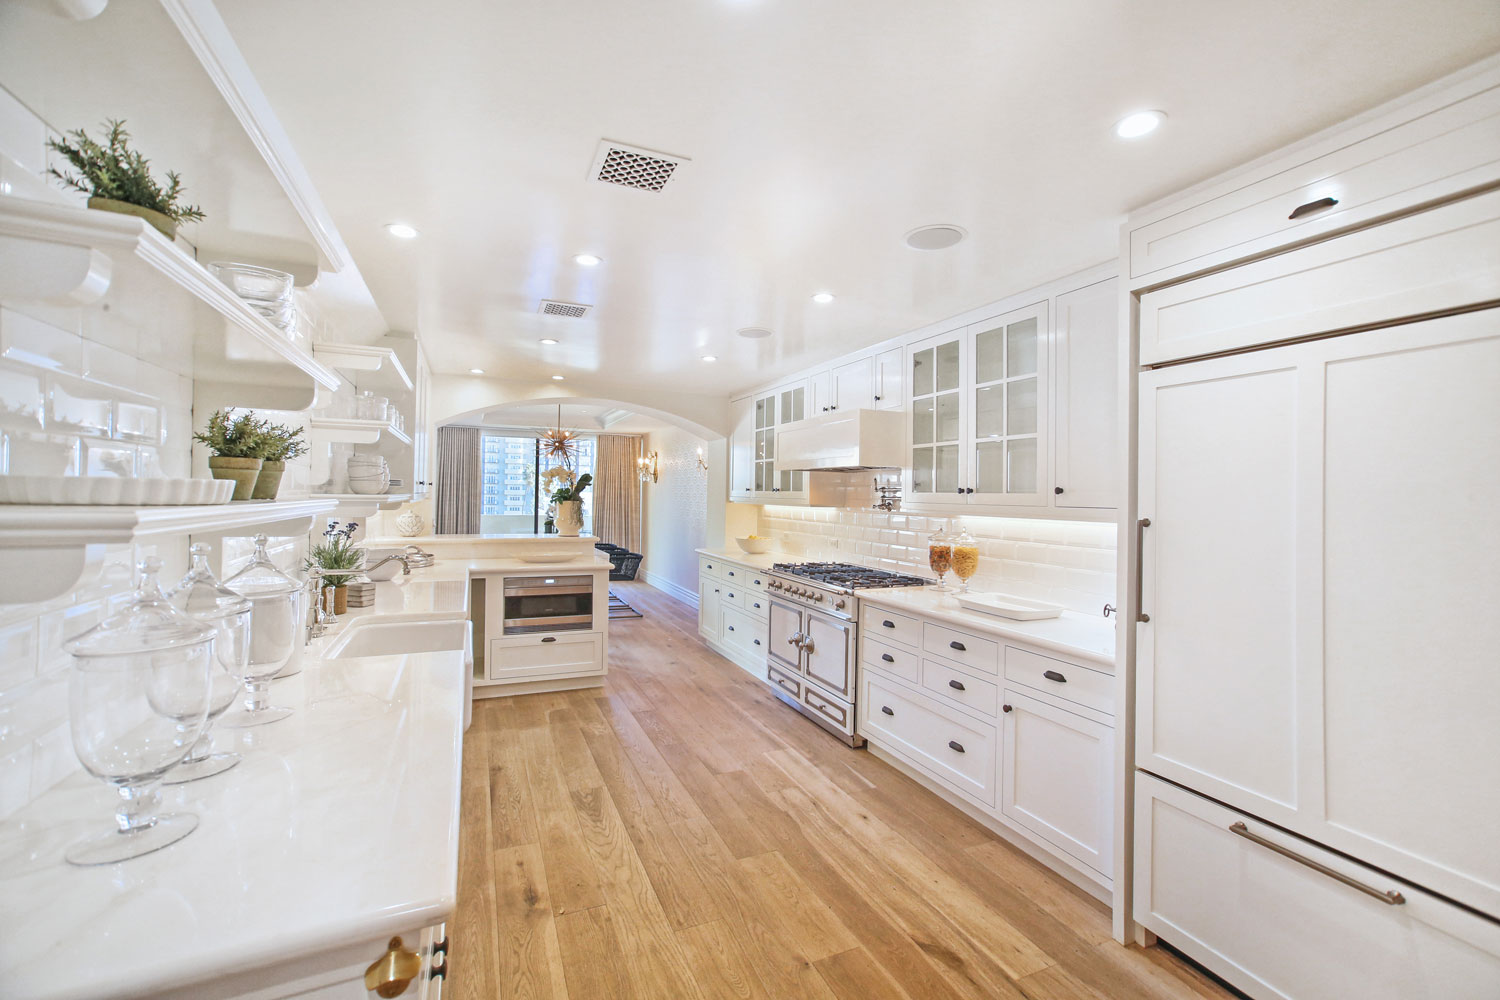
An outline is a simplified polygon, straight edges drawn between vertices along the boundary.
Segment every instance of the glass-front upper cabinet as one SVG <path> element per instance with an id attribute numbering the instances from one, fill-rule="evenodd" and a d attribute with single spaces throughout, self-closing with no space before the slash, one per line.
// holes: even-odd
<path id="1" fill-rule="evenodd" d="M 1045 505 L 1047 418 L 1048 356 L 1048 305 L 1045 301 L 969 327 L 971 381 L 969 387 L 972 424 L 966 473 L 966 495 L 971 504 Z"/>
<path id="2" fill-rule="evenodd" d="M 944 494 L 958 499 L 964 495 L 962 459 L 964 381 L 963 360 L 964 335 L 961 331 L 932 338 L 913 346 L 910 351 L 911 449 L 911 470 L 907 494 L 913 498 L 926 497 L 933 501 L 941 501 Z"/>
<path id="3" fill-rule="evenodd" d="M 807 387 L 805 382 L 782 389 L 778 394 L 777 423 L 784 424 L 805 419 L 807 415 Z M 771 485 L 775 494 L 786 495 L 786 499 L 805 498 L 807 486 L 805 471 L 780 470 L 777 481 Z"/>

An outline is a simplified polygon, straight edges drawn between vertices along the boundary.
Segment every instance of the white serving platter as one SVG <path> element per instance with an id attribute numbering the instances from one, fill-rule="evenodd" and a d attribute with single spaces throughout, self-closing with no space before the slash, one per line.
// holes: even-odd
<path id="1" fill-rule="evenodd" d="M 1014 620 L 1039 620 L 1055 618 L 1062 614 L 1063 607 L 1006 594 L 990 593 L 955 594 L 960 605 L 966 609 Z"/>

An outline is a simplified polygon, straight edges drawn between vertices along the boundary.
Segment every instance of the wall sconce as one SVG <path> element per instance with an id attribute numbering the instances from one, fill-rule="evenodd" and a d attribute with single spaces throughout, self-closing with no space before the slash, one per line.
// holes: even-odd
<path id="1" fill-rule="evenodd" d="M 637 459 L 639 481 L 643 483 L 649 482 L 654 483 L 658 481 L 658 474 L 659 453 L 654 451 Z"/>
<path id="2" fill-rule="evenodd" d="M 709 468 L 704 456 L 704 451 L 701 446 L 697 448 L 697 464 L 698 468 L 706 472 Z"/>

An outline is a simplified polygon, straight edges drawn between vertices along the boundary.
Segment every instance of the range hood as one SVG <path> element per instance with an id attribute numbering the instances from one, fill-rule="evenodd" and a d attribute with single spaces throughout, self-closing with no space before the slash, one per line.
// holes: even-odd
<path id="1" fill-rule="evenodd" d="M 777 429 L 775 443 L 776 469 L 798 471 L 835 471 L 844 472 L 901 468 L 904 456 L 905 413 L 899 411 L 859 410 L 823 413 L 811 418 L 783 425 Z"/>

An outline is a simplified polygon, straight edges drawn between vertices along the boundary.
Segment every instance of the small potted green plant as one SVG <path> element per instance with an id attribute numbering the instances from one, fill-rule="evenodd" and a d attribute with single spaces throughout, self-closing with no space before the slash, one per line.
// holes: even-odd
<path id="1" fill-rule="evenodd" d="M 299 427 L 294 430 L 286 425 L 274 425 L 267 423 L 261 427 L 259 441 L 256 452 L 262 463 L 251 497 L 258 500 L 275 500 L 284 474 L 287 461 L 307 453 L 308 445 L 302 438 L 305 429 Z"/>
<path id="2" fill-rule="evenodd" d="M 572 469 L 565 466 L 559 466 L 542 473 L 542 479 L 546 487 L 551 490 L 550 499 L 555 506 L 557 534 L 567 537 L 577 537 L 582 529 L 582 494 L 592 481 L 592 475 L 587 473 L 579 477 Z"/>
<path id="3" fill-rule="evenodd" d="M 319 568 L 322 572 L 321 587 L 334 586 L 334 615 L 344 614 L 347 610 L 347 586 L 354 578 L 362 566 L 365 554 L 363 549 L 352 544 L 352 536 L 358 528 L 357 522 L 349 521 L 341 528 L 338 521 L 331 521 L 323 534 L 324 541 L 311 548 L 304 565 L 305 569 Z"/>
<path id="4" fill-rule="evenodd" d="M 66 172 L 50 167 L 48 172 L 70 187 L 89 195 L 88 208 L 139 216 L 170 239 L 175 239 L 178 223 L 202 220 L 205 216 L 199 207 L 181 203 L 182 180 L 176 172 L 167 171 L 165 187 L 151 176 L 148 160 L 139 152 L 130 148 L 129 137 L 122 120 L 109 120 L 104 124 L 108 131 L 102 144 L 92 139 L 81 129 L 71 131 L 62 139 L 50 139 L 47 146 L 63 156 L 78 173 Z"/>
<path id="5" fill-rule="evenodd" d="M 211 475 L 216 479 L 229 479 L 236 482 L 232 500 L 251 500 L 262 465 L 260 454 L 263 423 L 248 412 L 232 418 L 226 410 L 218 410 L 211 416 L 205 431 L 193 434 L 194 440 L 209 447 L 213 453 L 209 460 Z"/>

